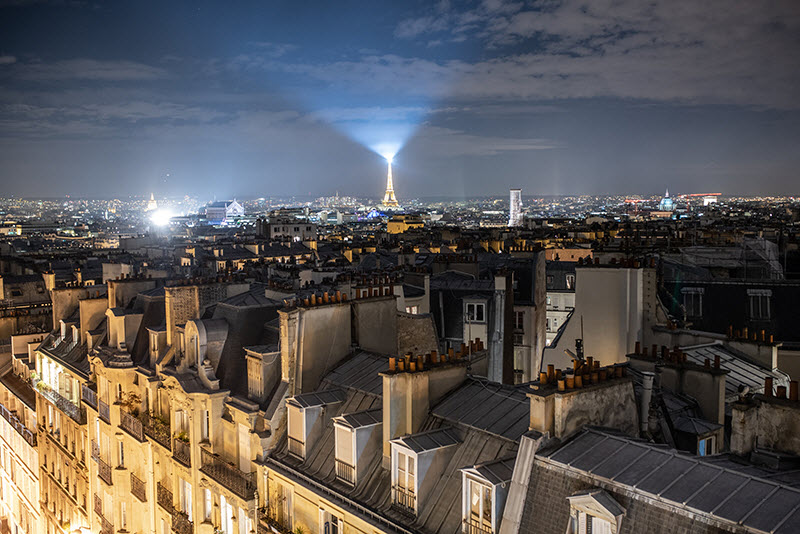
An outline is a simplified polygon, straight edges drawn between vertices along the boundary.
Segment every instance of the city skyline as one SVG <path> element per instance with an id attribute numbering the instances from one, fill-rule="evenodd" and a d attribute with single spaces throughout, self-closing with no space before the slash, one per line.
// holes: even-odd
<path id="1" fill-rule="evenodd" d="M 201 191 L 217 198 L 305 195 L 338 191 L 379 198 L 385 187 L 385 151 L 396 152 L 393 171 L 398 198 L 499 196 L 515 186 L 532 195 L 656 194 L 667 188 L 688 193 L 718 191 L 728 194 L 797 194 L 798 88 L 798 6 L 791 1 L 766 5 L 657 2 L 641 8 L 636 2 L 583 6 L 573 2 L 522 3 L 496 2 L 395 5 L 390 3 L 291 6 L 287 3 L 228 7 L 175 3 L 165 6 L 32 2 L 0 2 L 0 29 L 5 37 L 0 48 L 0 167 L 6 194 L 29 197 L 150 195 L 173 196 Z"/>

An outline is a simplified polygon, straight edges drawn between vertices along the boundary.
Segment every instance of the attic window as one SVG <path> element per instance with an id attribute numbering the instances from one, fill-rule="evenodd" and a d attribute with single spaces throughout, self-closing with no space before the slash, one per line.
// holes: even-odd
<path id="1" fill-rule="evenodd" d="M 579 492 L 567 498 L 570 504 L 570 518 L 566 534 L 616 534 L 621 531 L 622 519 L 626 512 L 605 490 L 593 489 Z"/>
<path id="2" fill-rule="evenodd" d="M 335 452 L 336 474 L 338 480 L 354 486 L 356 481 L 355 452 L 355 433 L 353 430 L 340 425 L 335 425 Z"/>
<path id="3" fill-rule="evenodd" d="M 687 317 L 694 318 L 698 318 L 702 317 L 702 308 L 704 289 L 695 287 L 686 287 L 681 290 L 683 297 L 683 305 L 685 309 Z"/>
<path id="4" fill-rule="evenodd" d="M 463 532 L 469 534 L 488 534 L 494 532 L 492 518 L 493 504 L 493 488 L 489 485 L 467 476 L 465 489 L 467 500 L 464 519 L 464 525 Z"/>
<path id="5" fill-rule="evenodd" d="M 575 289 L 575 274 L 567 274 L 565 275 L 566 287 L 567 289 L 571 290 Z"/>
<path id="6" fill-rule="evenodd" d="M 465 311 L 466 321 L 471 322 L 480 323 L 485 322 L 485 304 L 483 303 L 469 302 L 465 304 Z"/>
<path id="7" fill-rule="evenodd" d="M 771 290 L 767 289 L 748 289 L 747 291 L 749 302 L 750 319 L 755 320 L 769 320 L 771 316 L 770 313 L 770 302 L 772 294 Z"/>
<path id="8" fill-rule="evenodd" d="M 393 447 L 392 492 L 392 506 L 404 512 L 416 515 L 417 475 L 417 459 L 415 454 L 409 450 L 396 447 Z"/>
<path id="9" fill-rule="evenodd" d="M 288 407 L 288 449 L 290 454 L 300 459 L 305 459 L 305 416 L 303 408 L 289 404 Z"/>

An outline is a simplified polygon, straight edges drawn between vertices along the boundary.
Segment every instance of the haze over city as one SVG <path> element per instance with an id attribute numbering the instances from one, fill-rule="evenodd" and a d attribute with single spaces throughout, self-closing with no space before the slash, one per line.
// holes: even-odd
<path id="1" fill-rule="evenodd" d="M 381 197 L 385 184 L 385 162 L 380 153 L 394 152 L 395 187 L 399 197 L 503 195 L 508 188 L 521 186 L 526 194 L 662 194 L 665 188 L 684 193 L 719 191 L 729 194 L 797 194 L 800 134 L 797 98 L 800 79 L 800 4 L 794 1 L 758 2 L 627 1 L 463 2 L 58 2 L 17 0 L 0 2 L 0 174 L 5 195 L 33 197 L 150 195 L 216 198 L 341 194 Z"/>

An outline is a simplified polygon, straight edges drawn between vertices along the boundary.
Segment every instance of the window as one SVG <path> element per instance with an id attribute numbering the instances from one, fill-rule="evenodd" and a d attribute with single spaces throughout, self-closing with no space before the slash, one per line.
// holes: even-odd
<path id="1" fill-rule="evenodd" d="M 187 514 L 191 521 L 192 515 L 192 485 L 183 479 L 179 479 L 179 489 L 180 507 L 181 511 Z"/>
<path id="2" fill-rule="evenodd" d="M 231 504 L 227 502 L 224 496 L 220 496 L 220 519 L 221 523 L 220 527 L 222 532 L 225 534 L 234 534 L 233 527 L 233 508 Z"/>
<path id="3" fill-rule="evenodd" d="M 355 467 L 354 448 L 355 434 L 352 430 L 337 424 L 335 427 L 335 457 L 337 478 L 342 481 L 354 485 L 356 480 L 355 475 Z"/>
<path id="4" fill-rule="evenodd" d="M 397 450 L 395 460 L 394 480 L 395 478 L 393 503 L 401 509 L 407 511 L 414 513 L 416 512 L 416 458 L 405 452 Z"/>
<path id="5" fill-rule="evenodd" d="M 118 444 L 118 458 L 119 462 L 118 464 L 121 469 L 125 466 L 124 455 L 124 446 L 123 442 L 120 441 Z"/>
<path id="6" fill-rule="evenodd" d="M 418 314 L 418 306 L 407 306 L 406 309 L 406 313 L 413 314 Z"/>
<path id="7" fill-rule="evenodd" d="M 566 287 L 567 289 L 571 290 L 575 289 L 575 274 L 567 274 L 565 275 Z"/>
<path id="8" fill-rule="evenodd" d="M 577 517 L 573 517 L 573 528 L 572 532 L 576 534 L 612 534 L 613 532 L 610 521 L 597 517 L 593 516 L 584 512 L 579 512 Z"/>
<path id="9" fill-rule="evenodd" d="M 238 522 L 239 530 L 239 534 L 249 534 L 252 527 L 252 520 L 247 514 L 245 510 L 239 507 Z"/>
<path id="10" fill-rule="evenodd" d="M 524 323 L 525 311 L 514 311 L 514 329 L 517 330 L 524 331 Z"/>
<path id="11" fill-rule="evenodd" d="M 492 518 L 493 502 L 492 489 L 491 487 L 471 478 L 467 478 L 468 486 L 468 507 L 466 520 L 467 524 L 466 532 L 474 532 L 481 533 L 493 531 Z"/>
<path id="12" fill-rule="evenodd" d="M 210 521 L 212 516 L 213 504 L 212 495 L 210 489 L 203 489 L 204 496 L 203 517 L 204 521 Z"/>
<path id="13" fill-rule="evenodd" d="M 552 297 L 550 296 L 546 296 L 546 305 L 549 306 L 551 305 L 552 301 Z"/>
<path id="14" fill-rule="evenodd" d="M 320 509 L 320 526 L 321 524 L 320 534 L 339 534 L 343 533 L 343 520 L 335 515 L 335 514 L 325 510 Z"/>
<path id="15" fill-rule="evenodd" d="M 622 527 L 622 520 L 626 512 L 614 499 L 609 493 L 596 488 L 579 492 L 567 498 L 570 504 L 570 518 L 566 534 L 614 534 L 620 532 Z"/>
<path id="16" fill-rule="evenodd" d="M 127 526 L 127 507 L 125 502 L 121 502 L 120 505 L 121 530 L 125 530 Z"/>
<path id="17" fill-rule="evenodd" d="M 546 329 L 547 331 L 551 331 L 551 320 L 550 318 L 546 318 Z"/>
<path id="18" fill-rule="evenodd" d="M 698 456 L 704 456 L 716 454 L 714 448 L 715 443 L 714 436 L 710 436 L 706 438 L 699 440 L 698 445 Z"/>
<path id="19" fill-rule="evenodd" d="M 552 284 L 554 280 L 554 279 L 553 275 L 547 275 L 546 279 L 546 283 L 548 284 Z"/>
<path id="20" fill-rule="evenodd" d="M 209 410 L 202 410 L 201 415 L 201 440 L 208 441 L 209 439 Z"/>
<path id="21" fill-rule="evenodd" d="M 748 289 L 747 292 L 749 300 L 750 315 L 750 319 L 755 320 L 770 320 L 770 301 L 772 293 L 771 290 L 765 289 Z"/>
<path id="22" fill-rule="evenodd" d="M 683 304 L 687 318 L 698 318 L 702 317 L 702 307 L 704 288 L 687 287 L 682 289 L 681 292 L 683 296 Z"/>
<path id="23" fill-rule="evenodd" d="M 303 459 L 305 455 L 305 422 L 304 411 L 299 407 L 290 404 L 288 407 L 288 442 L 289 452 L 298 458 Z"/>
<path id="24" fill-rule="evenodd" d="M 466 318 L 468 322 L 485 322 L 485 303 L 466 303 Z"/>
<path id="25" fill-rule="evenodd" d="M 293 526 L 292 509 L 293 494 L 291 488 L 280 483 L 277 483 L 275 495 L 269 495 L 269 500 L 268 507 L 270 513 L 274 514 L 274 520 L 288 531 L 291 531 Z"/>

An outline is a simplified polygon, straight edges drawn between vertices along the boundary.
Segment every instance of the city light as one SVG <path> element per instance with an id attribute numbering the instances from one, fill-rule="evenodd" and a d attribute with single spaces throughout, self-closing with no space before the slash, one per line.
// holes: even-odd
<path id="1" fill-rule="evenodd" d="M 170 211 L 164 209 L 160 209 L 151 214 L 151 221 L 154 225 L 163 227 L 169 224 L 173 215 Z"/>

